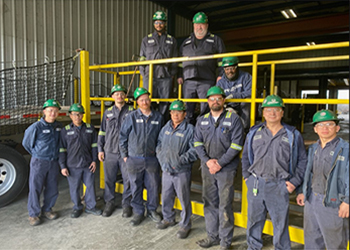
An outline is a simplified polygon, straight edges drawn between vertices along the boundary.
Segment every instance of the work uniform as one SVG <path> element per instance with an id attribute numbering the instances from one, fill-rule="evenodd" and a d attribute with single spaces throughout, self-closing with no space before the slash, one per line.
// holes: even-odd
<path id="1" fill-rule="evenodd" d="M 226 75 L 227 74 L 223 74 L 222 78 L 217 82 L 217 86 L 221 87 L 224 91 L 226 95 L 226 98 L 231 99 L 241 99 L 250 98 L 251 94 L 252 76 L 248 73 L 237 68 L 236 74 L 233 80 L 229 80 Z M 227 107 L 233 108 L 242 119 L 245 130 L 248 130 L 250 126 L 250 103 L 245 103 L 233 102 L 227 104 Z"/>
<path id="2" fill-rule="evenodd" d="M 82 180 L 86 187 L 85 196 L 86 209 L 93 209 L 96 205 L 94 177 L 94 173 L 91 172 L 89 168 L 92 162 L 98 163 L 97 140 L 97 133 L 95 130 L 94 126 L 88 123 L 83 123 L 79 128 L 72 123 L 64 127 L 61 131 L 59 162 L 61 169 L 67 168 L 69 172 L 69 176 L 67 177 L 69 185 L 71 199 L 74 204 L 73 210 L 83 210 L 83 205 L 81 204 L 80 191 L 80 184 Z"/>
<path id="3" fill-rule="evenodd" d="M 336 136 L 332 141 L 328 142 L 322 150 L 320 141 L 310 146 L 308 156 L 308 161 L 302 190 L 305 198 L 304 219 L 304 245 L 305 249 L 346 249 L 349 238 L 349 218 L 342 218 L 338 216 L 339 205 L 343 202 L 349 204 L 349 143 Z"/>
<path id="4" fill-rule="evenodd" d="M 176 195 L 179 199 L 182 207 L 181 220 L 179 224 L 180 228 L 189 229 L 191 228 L 191 220 L 192 210 L 190 198 L 191 172 L 193 162 L 197 160 L 197 155 L 193 145 L 194 126 L 184 121 L 174 129 L 172 120 L 169 120 L 159 133 L 156 151 L 158 160 L 161 166 L 163 172 L 162 177 L 162 207 L 163 219 L 168 222 L 175 222 L 175 217 L 176 213 L 173 209 L 175 197 Z"/>
<path id="5" fill-rule="evenodd" d="M 150 34 L 143 38 L 140 51 L 140 56 L 146 57 L 146 60 L 164 59 L 168 58 L 177 57 L 178 54 L 177 49 L 177 43 L 175 38 L 168 34 L 164 33 L 160 36 L 155 30 L 154 32 Z M 153 81 L 152 98 L 169 98 L 172 90 L 172 84 L 173 78 L 177 72 L 177 63 L 171 63 L 167 64 L 155 64 L 153 67 Z M 143 84 L 146 89 L 149 90 L 148 83 L 149 85 L 149 65 L 140 65 L 140 73 L 143 77 Z M 159 105 L 159 112 L 163 115 L 166 113 L 168 104 L 162 101 Z"/>
<path id="6" fill-rule="evenodd" d="M 115 196 L 115 184 L 117 180 L 117 176 L 119 169 L 122 174 L 124 190 L 122 200 L 122 207 L 130 207 L 131 197 L 131 192 L 130 183 L 125 163 L 122 158 L 120 153 L 119 146 L 119 137 L 120 131 L 122 124 L 127 116 L 133 111 L 133 107 L 125 105 L 120 110 L 114 105 L 107 109 L 104 114 L 102 120 L 97 142 L 98 148 L 98 152 L 104 152 L 105 156 L 103 164 L 104 170 L 105 185 L 104 198 L 105 202 L 114 202 Z"/>
<path id="7" fill-rule="evenodd" d="M 131 205 L 133 209 L 134 214 L 139 215 L 143 215 L 145 210 L 143 203 L 143 185 L 147 190 L 147 201 L 146 205 L 148 211 L 155 211 L 159 204 L 159 184 L 160 180 L 159 165 L 156 155 L 155 149 L 156 149 L 158 135 L 163 125 L 163 117 L 158 111 L 152 110 L 151 114 L 148 116 L 143 115 L 140 109 L 138 109 L 128 115 L 121 127 L 119 140 L 120 152 L 122 159 L 127 158 L 126 164 L 130 180 L 132 195 Z"/>
<path id="8" fill-rule="evenodd" d="M 59 122 L 48 123 L 42 118 L 30 126 L 26 129 L 22 143 L 24 147 L 31 156 L 29 182 L 28 209 L 30 217 L 38 217 L 41 212 L 49 212 L 53 206 L 54 206 L 58 196 L 58 180 L 59 168 L 58 164 L 59 152 L 59 145 L 60 133 L 62 126 Z M 40 207 L 40 195 L 44 189 L 44 203 L 42 207 Z"/>
<path id="9" fill-rule="evenodd" d="M 183 98 L 196 98 L 205 99 L 208 89 L 216 84 L 216 72 L 218 60 L 214 59 L 209 60 L 200 60 L 183 62 L 183 69 L 179 68 L 179 73 L 178 77 L 183 77 L 184 81 L 183 88 Z M 222 53 L 226 52 L 225 46 L 221 38 L 209 32 L 203 39 L 198 40 L 193 33 L 185 39 L 180 48 L 179 52 L 179 56 L 184 56 L 188 57 L 208 55 Z M 187 121 L 194 123 L 194 115 L 195 103 L 187 103 L 186 117 Z M 201 102 L 201 115 L 202 115 L 209 111 L 207 103 Z M 223 71 L 221 67 L 219 75 L 222 75 Z"/>
<path id="10" fill-rule="evenodd" d="M 247 237 L 248 249 L 260 249 L 263 247 L 262 234 L 262 230 L 264 226 L 267 212 L 269 212 L 274 227 L 273 236 L 273 242 L 275 249 L 285 250 L 290 248 L 290 241 L 288 229 L 289 193 L 286 187 L 286 181 L 291 182 L 296 188 L 302 183 L 306 166 L 307 159 L 303 141 L 300 132 L 293 127 L 286 124 L 282 123 L 283 128 L 281 129 L 273 136 L 270 130 L 266 127 L 266 123 L 262 123 L 251 128 L 246 139 L 242 159 L 242 174 L 248 189 L 248 212 Z"/>
<path id="11" fill-rule="evenodd" d="M 209 112 L 198 119 L 195 129 L 194 144 L 197 153 L 201 161 L 201 167 L 203 191 L 204 213 L 206 224 L 206 228 L 208 236 L 211 240 L 216 241 L 220 240 L 220 245 L 226 247 L 230 246 L 232 242 L 234 226 L 233 206 L 234 190 L 234 179 L 239 163 L 239 153 L 242 149 L 243 141 L 243 128 L 241 120 L 235 113 L 224 111 L 216 121 Z M 217 159 L 222 169 L 215 174 L 210 173 L 206 163 L 209 159 Z"/>

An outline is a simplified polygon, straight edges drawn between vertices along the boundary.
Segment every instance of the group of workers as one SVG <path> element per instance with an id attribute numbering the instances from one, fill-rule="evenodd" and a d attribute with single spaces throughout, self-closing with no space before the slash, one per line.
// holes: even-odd
<path id="1" fill-rule="evenodd" d="M 283 122 L 284 108 L 283 100 L 277 95 L 266 96 L 262 104 L 264 122 L 249 128 L 249 103 L 225 103 L 225 99 L 236 98 L 251 98 L 251 75 L 238 69 L 238 57 L 227 57 L 222 59 L 223 72 L 216 77 L 217 60 L 202 60 L 183 63 L 183 69 L 178 71 L 174 64 L 155 65 L 153 77 L 153 97 L 168 98 L 171 91 L 171 83 L 177 74 L 179 84 L 184 84 L 184 99 L 197 97 L 208 100 L 201 105 L 201 115 L 195 121 L 193 104 L 176 100 L 169 105 L 165 102 L 156 111 L 151 105 L 150 93 L 147 88 L 137 88 L 133 93 L 138 107 L 136 111 L 125 103 L 127 89 L 117 84 L 111 89 L 111 96 L 116 103 L 105 111 L 98 135 L 93 125 L 83 122 L 84 108 L 79 104 L 72 104 L 68 112 L 72 122 L 63 128 L 56 120 L 60 107 L 59 103 L 51 98 L 43 104 L 43 117 L 27 129 L 22 144 L 31 155 L 28 205 L 30 226 L 40 225 L 40 215 L 52 220 L 59 216 L 52 210 L 58 195 L 57 180 L 60 165 L 62 175 L 67 176 L 72 201 L 74 205 L 71 217 L 78 218 L 84 209 L 80 196 L 80 182 L 86 184 L 85 201 L 85 213 L 109 217 L 115 209 L 115 184 L 120 170 L 124 186 L 122 198 L 122 217 L 132 217 L 130 224 L 137 227 L 147 217 L 156 222 L 156 228 L 163 229 L 176 225 L 174 206 L 175 197 L 179 198 L 182 208 L 177 237 L 181 239 L 187 238 L 190 232 L 192 210 L 190 198 L 191 174 L 192 165 L 199 158 L 201 162 L 202 192 L 207 237 L 196 242 L 200 247 L 205 248 L 220 245 L 220 249 L 230 249 L 233 240 L 234 222 L 233 210 L 234 180 L 239 164 L 239 155 L 242 150 L 242 174 L 248 189 L 248 208 L 247 239 L 248 249 L 259 249 L 263 247 L 262 232 L 268 211 L 274 227 L 273 243 L 276 249 L 291 249 L 288 227 L 289 194 L 296 191 L 298 205 L 304 206 L 304 223 L 305 249 L 345 249 L 348 240 L 349 194 L 349 143 L 338 137 L 336 133 L 340 130 L 339 119 L 331 110 L 319 110 L 313 117 L 314 130 L 320 139 L 310 147 L 308 157 L 305 150 L 303 139 L 299 131 Z M 193 17 L 194 32 L 180 47 L 180 56 L 193 56 L 226 52 L 224 45 L 220 38 L 208 32 L 208 18 L 202 11 Z M 140 54 L 150 60 L 177 56 L 175 38 L 165 33 L 166 14 L 158 10 L 153 16 L 155 32 L 143 38 Z M 103 162 L 105 178 L 104 207 L 103 211 L 96 207 L 94 176 L 98 161 Z M 162 214 L 158 213 L 160 188 L 162 195 Z M 140 67 L 140 73 L 147 79 L 148 67 Z M 147 201 L 144 206 L 143 188 L 147 188 Z M 166 122 L 165 115 L 166 110 L 170 110 L 170 120 Z M 44 204 L 40 207 L 40 194 L 44 192 Z"/>

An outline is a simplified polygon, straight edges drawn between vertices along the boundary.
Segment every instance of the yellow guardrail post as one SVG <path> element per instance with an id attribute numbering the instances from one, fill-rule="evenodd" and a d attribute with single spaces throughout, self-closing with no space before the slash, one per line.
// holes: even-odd
<path id="1" fill-rule="evenodd" d="M 74 78 L 74 103 L 78 103 L 79 99 L 79 93 L 78 82 L 78 78 Z"/>
<path id="2" fill-rule="evenodd" d="M 271 72 L 270 79 L 271 77 L 270 84 L 270 93 L 271 95 L 274 94 L 275 77 L 275 63 L 272 63 L 271 66 Z"/>
<path id="3" fill-rule="evenodd" d="M 90 114 L 90 80 L 89 75 L 90 77 L 89 64 L 89 52 L 84 50 L 80 52 L 80 62 L 81 90 L 81 103 L 82 105 L 85 109 L 84 122 L 90 122 L 91 115 Z"/>
<path id="4" fill-rule="evenodd" d="M 150 64 L 149 67 L 149 73 L 148 86 L 148 90 L 150 94 L 150 98 L 152 98 L 153 88 L 153 72 L 154 64 Z"/>

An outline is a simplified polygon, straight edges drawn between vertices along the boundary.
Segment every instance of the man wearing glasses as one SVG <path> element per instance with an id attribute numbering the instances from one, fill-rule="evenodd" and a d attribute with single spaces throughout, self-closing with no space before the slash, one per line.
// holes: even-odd
<path id="1" fill-rule="evenodd" d="M 154 32 L 144 37 L 141 44 L 140 55 L 141 57 L 145 57 L 146 60 L 163 59 L 168 58 L 177 57 L 177 43 L 174 37 L 166 33 L 166 24 L 167 18 L 165 12 L 161 11 L 156 11 L 153 16 Z M 168 64 L 155 64 L 153 70 L 153 83 L 152 98 L 169 98 L 172 90 L 172 81 L 177 72 L 177 63 L 170 63 Z M 143 83 L 145 88 L 149 90 L 148 84 L 149 84 L 149 66 L 140 66 L 140 72 L 143 77 Z M 164 116 L 167 112 L 168 103 L 162 101 L 159 105 L 159 112 Z"/>
<path id="2" fill-rule="evenodd" d="M 262 231 L 265 223 L 267 211 L 269 214 L 273 224 L 273 242 L 275 249 L 284 250 L 291 248 L 288 227 L 289 196 L 296 188 L 302 184 L 307 161 L 306 153 L 302 136 L 296 128 L 283 123 L 282 120 L 284 113 L 284 104 L 282 99 L 276 95 L 268 95 L 262 103 L 263 113 L 266 122 L 260 124 L 252 127 L 247 135 L 244 147 L 242 159 L 242 174 L 248 189 L 247 197 L 248 203 L 247 240 L 248 249 L 259 249 L 263 248 Z"/>
<path id="3" fill-rule="evenodd" d="M 316 143 L 310 146 L 308 156 L 308 162 L 301 192 L 297 197 L 297 203 L 301 206 L 305 205 L 304 212 L 304 245 L 305 249 L 346 249 L 349 238 L 349 143 L 338 137 L 337 134 L 340 131 L 339 120 L 335 114 L 329 110 L 320 110 L 314 114 L 313 118 L 314 130 L 320 139 Z"/>
<path id="4" fill-rule="evenodd" d="M 222 60 L 222 66 L 224 69 L 224 73 L 221 79 L 217 82 L 217 86 L 218 86 L 224 89 L 226 95 L 226 99 L 239 99 L 250 98 L 251 94 L 252 76 L 248 73 L 244 71 L 240 70 L 238 65 L 239 61 L 237 57 L 224 57 Z M 250 125 L 250 104 L 248 103 L 230 102 L 232 103 L 228 103 L 226 109 L 232 111 L 234 110 L 242 119 L 245 132 L 248 132 Z"/>
<path id="5" fill-rule="evenodd" d="M 105 183 L 104 200 L 106 204 L 102 214 L 103 217 L 109 217 L 113 212 L 115 208 L 115 184 L 117 180 L 117 175 L 120 169 L 123 180 L 124 189 L 122 199 L 122 206 L 123 208 L 122 217 L 129 217 L 132 215 L 131 200 L 131 191 L 129 179 L 125 164 L 121 156 L 119 148 L 119 135 L 122 124 L 129 113 L 133 111 L 133 107 L 125 105 L 125 99 L 127 91 L 123 86 L 116 84 L 111 90 L 111 96 L 116 104 L 106 110 L 103 116 L 100 129 L 98 136 L 98 157 L 99 161 L 103 162 Z"/>
<path id="6" fill-rule="evenodd" d="M 83 106 L 77 103 L 70 105 L 69 114 L 72 123 L 64 127 L 61 131 L 60 149 L 59 160 L 62 175 L 67 177 L 69 185 L 71 199 L 74 204 L 73 211 L 70 216 L 73 218 L 77 218 L 83 213 L 83 207 L 80 196 L 80 187 L 82 181 L 86 187 L 85 198 L 85 203 L 86 205 L 85 212 L 94 215 L 101 215 L 102 211 L 96 208 L 94 173 L 96 169 L 98 157 L 97 156 L 97 133 L 93 125 L 86 123 L 82 121 L 85 112 Z"/>
<path id="7" fill-rule="evenodd" d="M 207 95 L 210 112 L 199 118 L 195 128 L 194 145 L 201 162 L 202 186 L 203 186 L 202 195 L 204 206 L 204 212 L 207 234 L 207 238 L 195 242 L 201 247 L 206 248 L 220 244 L 221 250 L 230 249 L 233 237 L 234 223 L 233 207 L 234 189 L 234 179 L 239 163 L 239 154 L 242 149 L 243 141 L 243 126 L 240 117 L 233 112 L 229 112 L 224 109 L 225 94 L 222 88 L 214 86 L 208 90 Z"/>
<path id="8" fill-rule="evenodd" d="M 121 156 L 126 164 L 130 180 L 132 195 L 131 204 L 133 208 L 134 217 L 130 222 L 132 226 L 138 226 L 144 219 L 145 208 L 143 204 L 143 188 L 147 188 L 147 216 L 155 222 L 161 222 L 161 217 L 156 211 L 159 205 L 160 168 L 159 163 L 156 157 L 156 148 L 158 135 L 163 125 L 163 116 L 157 111 L 151 109 L 150 93 L 145 88 L 137 88 L 134 92 L 134 97 L 139 107 L 138 109 L 127 116 L 120 131 L 119 143 Z"/>

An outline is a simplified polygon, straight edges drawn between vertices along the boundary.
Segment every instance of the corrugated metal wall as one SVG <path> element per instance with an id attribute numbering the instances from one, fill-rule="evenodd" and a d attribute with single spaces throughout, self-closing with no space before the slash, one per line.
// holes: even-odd
<path id="1" fill-rule="evenodd" d="M 84 48 L 90 52 L 90 64 L 101 64 L 131 61 L 132 55 L 139 54 L 141 41 L 144 36 L 153 31 L 152 22 L 152 14 L 159 9 L 165 11 L 165 9 L 151 2 L 144 0 L 27 0 L 0 0 L 0 70 L 13 67 L 30 66 L 45 63 L 45 60 L 54 61 L 63 59 L 74 55 L 77 48 Z M 92 86 L 90 95 L 107 95 L 113 83 L 113 76 L 97 73 L 91 73 L 90 77 Z M 192 32 L 192 25 L 190 21 L 177 17 L 175 22 L 179 22 L 174 36 L 186 36 Z M 128 85 L 132 77 L 125 77 L 121 79 L 123 84 Z M 79 68 L 78 63 L 74 74 L 79 77 Z M 68 96 L 72 96 L 72 92 Z"/>

